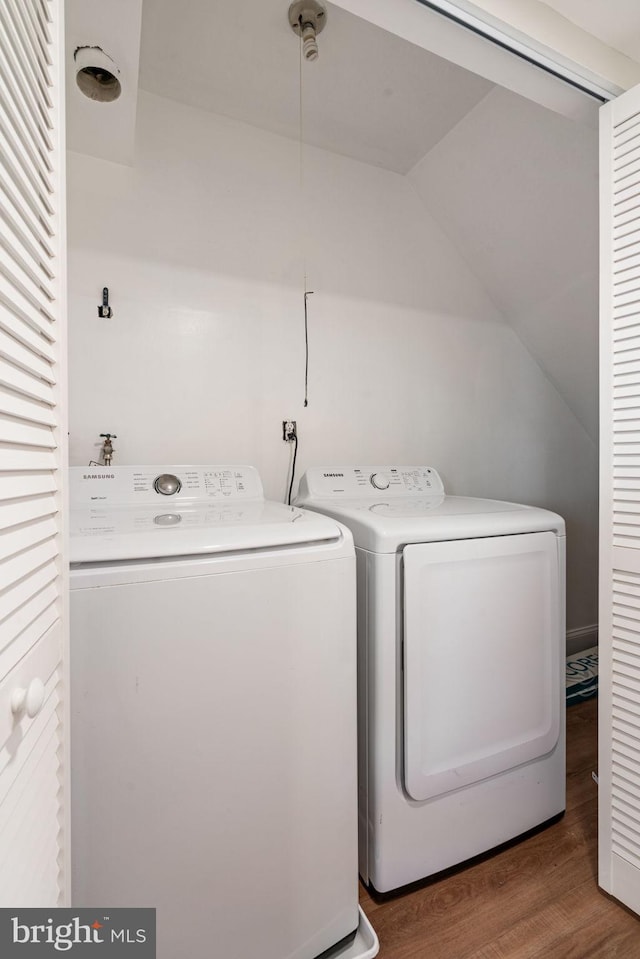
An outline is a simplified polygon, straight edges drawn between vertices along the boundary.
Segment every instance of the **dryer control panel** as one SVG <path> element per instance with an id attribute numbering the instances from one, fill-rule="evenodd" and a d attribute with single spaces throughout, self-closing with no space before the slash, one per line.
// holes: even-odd
<path id="1" fill-rule="evenodd" d="M 363 499 L 379 499 L 382 491 L 386 498 L 396 496 L 406 497 L 412 494 L 441 496 L 445 493 L 441 478 L 435 469 L 428 467 L 398 466 L 375 466 L 373 467 L 316 468 L 308 469 L 301 480 L 297 499 L 299 504 L 308 499 L 352 498 Z"/>

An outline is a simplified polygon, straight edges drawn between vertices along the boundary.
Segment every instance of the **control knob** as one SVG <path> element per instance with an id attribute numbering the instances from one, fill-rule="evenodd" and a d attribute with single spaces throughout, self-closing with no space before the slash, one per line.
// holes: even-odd
<path id="1" fill-rule="evenodd" d="M 172 474 L 162 474 L 157 476 L 153 483 L 153 486 L 156 492 L 163 495 L 173 495 L 180 491 L 182 485 L 178 477 Z"/>
<path id="2" fill-rule="evenodd" d="M 390 482 L 388 478 L 384 474 L 380 473 L 375 473 L 370 476 L 370 481 L 373 487 L 378 490 L 385 490 L 389 488 Z"/>

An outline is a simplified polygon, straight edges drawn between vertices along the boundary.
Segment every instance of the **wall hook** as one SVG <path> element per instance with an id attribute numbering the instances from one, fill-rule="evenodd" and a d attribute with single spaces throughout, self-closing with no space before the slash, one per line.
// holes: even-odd
<path id="1" fill-rule="evenodd" d="M 113 314 L 111 308 L 109 304 L 109 291 L 107 287 L 104 287 L 102 294 L 102 304 L 98 306 L 98 314 L 100 318 L 111 318 Z"/>

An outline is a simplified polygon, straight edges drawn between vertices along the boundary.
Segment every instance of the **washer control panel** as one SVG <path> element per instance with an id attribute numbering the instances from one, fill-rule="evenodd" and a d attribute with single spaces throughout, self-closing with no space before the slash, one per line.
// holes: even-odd
<path id="1" fill-rule="evenodd" d="M 172 503 L 205 503 L 264 499 L 262 484 L 257 469 L 247 466 L 119 466 L 115 467 L 72 467 L 69 472 L 70 505 L 72 509 L 83 509 L 101 503 L 114 507 L 137 505 L 160 505 L 164 500 L 167 519 L 164 525 L 172 525 L 166 501 L 170 499 Z"/>
<path id="2" fill-rule="evenodd" d="M 383 467 L 313 468 L 308 470 L 301 479 L 298 500 L 301 504 L 308 499 L 351 498 L 368 499 L 372 498 L 379 499 L 382 491 L 385 495 L 385 499 L 391 496 L 424 495 L 444 495 L 444 489 L 442 481 L 436 470 L 429 467 L 389 466 Z"/>

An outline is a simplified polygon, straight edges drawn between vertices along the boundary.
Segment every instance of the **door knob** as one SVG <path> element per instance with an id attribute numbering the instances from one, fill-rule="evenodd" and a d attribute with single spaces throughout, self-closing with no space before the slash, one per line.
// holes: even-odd
<path id="1" fill-rule="evenodd" d="M 24 711 L 30 718 L 34 718 L 41 710 L 45 699 L 45 688 L 43 682 L 38 678 L 34 678 L 27 688 L 19 687 L 12 692 L 11 699 L 11 710 L 15 716 Z"/>

